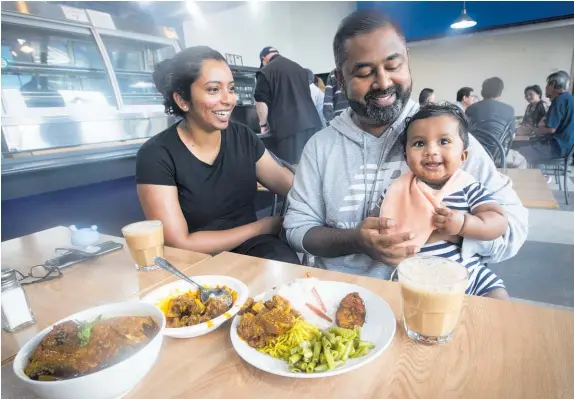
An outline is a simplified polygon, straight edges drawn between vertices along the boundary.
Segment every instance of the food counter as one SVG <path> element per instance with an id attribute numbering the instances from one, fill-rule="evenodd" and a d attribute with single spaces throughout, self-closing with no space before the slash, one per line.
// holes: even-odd
<path id="1" fill-rule="evenodd" d="M 69 189 L 67 196 L 76 197 L 80 187 L 121 179 L 134 191 L 135 156 L 141 144 L 177 120 L 165 114 L 161 95 L 156 91 L 152 78 L 154 67 L 157 63 L 174 55 L 182 47 L 175 29 L 154 25 L 143 28 L 118 16 L 96 11 L 43 2 L 2 2 L 2 52 L 1 56 L 2 90 L 2 186 L 3 216 L 17 218 L 12 202 L 26 198 L 31 210 L 41 206 L 48 215 L 54 202 L 50 193 Z M 231 118 L 257 129 L 258 124 L 253 97 L 256 68 L 232 66 L 238 89 L 238 104 Z M 21 221 L 3 221 L 3 239 L 15 236 L 5 229 Z M 17 231 L 19 235 L 39 230 L 40 225 Z M 27 213 L 20 202 L 17 211 Z"/>

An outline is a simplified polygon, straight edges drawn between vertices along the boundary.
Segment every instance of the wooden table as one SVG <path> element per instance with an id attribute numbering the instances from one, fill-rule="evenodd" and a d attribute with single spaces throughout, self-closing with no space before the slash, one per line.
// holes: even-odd
<path id="1" fill-rule="evenodd" d="M 452 342 L 443 346 L 427 346 L 415 343 L 407 338 L 399 322 L 396 335 L 391 345 L 379 358 L 358 370 L 343 375 L 322 380 L 306 380 L 285 378 L 265 373 L 244 362 L 235 352 L 229 338 L 230 321 L 210 334 L 191 339 L 165 339 L 157 362 L 145 379 L 126 397 L 131 399 L 203 397 L 216 398 L 317 398 L 570 398 L 574 397 L 574 312 L 569 312 L 483 298 L 467 297 L 466 312 Z M 369 289 L 383 297 L 389 304 L 397 317 L 401 316 L 400 292 L 397 284 L 375 279 L 285 264 L 228 253 L 223 253 L 193 266 L 193 274 L 219 274 L 233 276 L 245 282 L 254 295 L 298 277 L 304 277 L 307 270 L 316 278 L 354 283 Z"/>
<path id="2" fill-rule="evenodd" d="M 513 187 L 525 207 L 544 208 L 559 208 L 558 204 L 553 195 L 542 173 L 539 169 L 497 169 L 502 173 L 510 177 L 513 181 Z"/>
<path id="3" fill-rule="evenodd" d="M 67 316 L 90 307 L 131 298 L 137 298 L 136 294 L 146 289 L 156 286 L 172 275 L 167 272 L 159 270 L 148 272 L 138 272 L 126 250 L 120 250 L 72 266 L 63 270 L 64 278 L 24 286 L 37 323 L 17 333 L 1 332 L 1 349 L 2 363 L 12 359 L 23 344 L 47 326 Z M 31 267 L 42 263 L 49 259 L 56 257 L 55 248 L 70 246 L 70 233 L 67 227 L 61 226 L 2 243 L 2 268 L 14 268 L 26 275 Z M 165 256 L 177 267 L 183 270 L 212 256 L 165 247 Z M 101 241 L 111 240 L 124 243 L 123 238 L 102 235 Z"/>

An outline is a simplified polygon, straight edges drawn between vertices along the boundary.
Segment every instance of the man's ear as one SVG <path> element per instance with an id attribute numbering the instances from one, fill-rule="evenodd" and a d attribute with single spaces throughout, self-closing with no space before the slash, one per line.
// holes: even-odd
<path id="1" fill-rule="evenodd" d="M 463 150 L 463 151 L 461 155 L 461 161 L 464 162 L 468 159 L 468 149 L 467 149 Z"/>

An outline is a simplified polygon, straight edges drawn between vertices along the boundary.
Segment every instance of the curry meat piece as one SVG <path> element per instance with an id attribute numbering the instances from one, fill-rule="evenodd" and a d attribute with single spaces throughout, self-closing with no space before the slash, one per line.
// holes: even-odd
<path id="1" fill-rule="evenodd" d="M 357 292 L 349 294 L 342 299 L 336 314 L 336 322 L 339 327 L 348 329 L 352 329 L 356 326 L 361 326 L 365 323 L 366 311 L 364 302 Z"/>
<path id="2" fill-rule="evenodd" d="M 75 321 L 67 321 L 57 325 L 43 338 L 34 351 L 24 371 L 29 378 L 36 380 L 49 381 L 73 378 L 92 373 L 122 361 L 136 352 L 154 337 L 159 331 L 159 327 L 151 317 L 118 317 L 105 320 L 95 321 L 87 345 L 82 346 L 78 336 L 80 327 Z"/>
<path id="3" fill-rule="evenodd" d="M 203 305 L 200 300 L 190 297 L 186 295 L 182 295 L 174 298 L 170 301 L 169 306 L 166 317 L 180 317 L 183 315 L 201 315 L 205 309 L 204 303 Z"/>
<path id="4" fill-rule="evenodd" d="M 288 300 L 280 296 L 276 295 L 270 300 L 265 302 L 263 307 L 257 312 L 253 311 L 252 307 L 254 303 L 248 300 L 251 305 L 244 312 L 240 320 L 237 330 L 239 336 L 250 346 L 254 348 L 262 348 L 272 339 L 288 331 L 294 324 L 297 318 L 294 313 Z"/>

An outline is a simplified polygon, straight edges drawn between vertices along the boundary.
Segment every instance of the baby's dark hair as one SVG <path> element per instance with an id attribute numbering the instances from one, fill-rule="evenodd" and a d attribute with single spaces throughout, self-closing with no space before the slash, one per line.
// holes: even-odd
<path id="1" fill-rule="evenodd" d="M 470 123 L 463 110 L 460 109 L 457 105 L 447 102 L 441 102 L 443 103 L 429 104 L 420 108 L 412 117 L 406 119 L 403 134 L 403 142 L 405 153 L 406 150 L 408 131 L 411 124 L 418 120 L 442 116 L 448 116 L 456 120 L 459 124 L 459 134 L 462 141 L 464 149 L 467 149 L 469 144 L 469 137 Z"/>
<path id="2" fill-rule="evenodd" d="M 174 93 L 179 93 L 184 100 L 190 101 L 191 97 L 191 86 L 199 77 L 203 61 L 208 60 L 214 60 L 226 62 L 226 59 L 218 52 L 206 46 L 197 46 L 187 48 L 175 54 L 173 58 L 165 60 L 156 65 L 153 75 L 153 79 L 157 90 L 162 94 L 166 113 L 183 117 L 185 113 L 177 104 L 173 97 Z"/>

